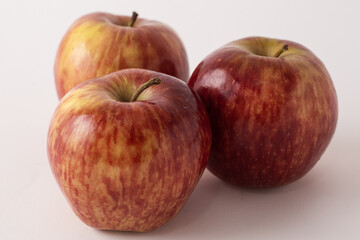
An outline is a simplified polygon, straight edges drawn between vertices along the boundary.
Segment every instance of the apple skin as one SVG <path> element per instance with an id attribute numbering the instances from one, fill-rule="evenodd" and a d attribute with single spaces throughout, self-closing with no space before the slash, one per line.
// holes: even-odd
<path id="1" fill-rule="evenodd" d="M 188 83 L 199 95 L 208 111 L 212 130 L 212 147 L 207 168 L 215 175 L 229 183 L 244 187 L 255 188 L 267 188 L 285 185 L 302 177 L 316 164 L 328 145 L 335 131 L 338 113 L 336 93 L 331 79 L 324 65 L 312 52 L 303 46 L 294 42 L 260 37 L 250 37 L 232 42 L 220 48 L 209 55 L 197 66 Z M 283 52 L 279 57 L 275 57 L 283 49 L 284 45 L 288 45 L 288 50 Z"/>
<path id="2" fill-rule="evenodd" d="M 108 13 L 96 12 L 84 16 L 75 21 L 68 30 L 61 42 L 57 52 L 54 69 L 54 73 L 57 93 L 60 100 L 70 89 L 87 80 L 105 75 L 109 73 L 128 68 L 139 68 L 152 70 L 174 76 L 182 80 L 187 81 L 189 77 L 189 69 L 187 55 L 183 44 L 175 32 L 168 26 L 159 22 L 138 18 L 133 27 L 127 27 L 132 17 L 113 15 Z"/>
<path id="3" fill-rule="evenodd" d="M 198 96 L 183 81 L 168 75 L 147 70 L 135 69 L 123 70 L 80 84 L 64 96 L 57 107 L 50 124 L 47 143 L 48 155 L 51 168 L 57 182 L 76 215 L 86 224 L 96 229 L 144 232 L 157 228 L 165 223 L 179 212 L 198 182 L 206 166 L 211 146 L 211 133 L 210 124 L 206 110 Z M 135 102 L 128 102 L 133 93 L 143 83 L 153 78 L 161 78 L 161 84 L 148 87 Z"/>

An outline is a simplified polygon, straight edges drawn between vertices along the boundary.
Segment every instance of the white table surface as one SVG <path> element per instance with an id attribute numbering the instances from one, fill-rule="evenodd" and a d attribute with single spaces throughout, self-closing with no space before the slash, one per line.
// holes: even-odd
<path id="1" fill-rule="evenodd" d="M 360 239 L 360 90 L 360 28 L 359 1 L 251 1 L 247 0 L 237 1 L 133 1 L 44 1 L 0 0 L 0 199 L 0 239 L 195 239 Z M 154 232 L 144 234 L 97 231 L 85 225 L 74 215 L 55 182 L 49 167 L 46 150 L 46 138 L 49 121 L 58 102 L 53 77 L 53 66 L 56 50 L 61 38 L 71 23 L 83 14 L 95 11 L 102 11 L 129 15 L 133 10 L 138 11 L 141 17 L 162 21 L 173 27 L 184 41 L 188 54 L 191 70 L 210 52 L 230 41 L 244 37 L 258 35 L 293 40 L 310 48 L 325 64 L 333 79 L 339 99 L 339 119 L 336 133 L 326 152 L 311 172 L 297 182 L 281 188 L 269 190 L 248 190 L 234 187 L 224 183 L 206 171 L 184 208 L 174 219 Z"/>

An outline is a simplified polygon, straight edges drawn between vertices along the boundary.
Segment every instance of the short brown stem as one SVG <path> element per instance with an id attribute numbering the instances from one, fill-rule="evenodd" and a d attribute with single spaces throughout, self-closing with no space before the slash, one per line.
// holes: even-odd
<path id="1" fill-rule="evenodd" d="M 133 11 L 131 20 L 130 21 L 128 25 L 129 27 L 133 27 L 138 16 L 138 13 L 134 12 L 136 11 Z"/>
<path id="2" fill-rule="evenodd" d="M 275 56 L 276 58 L 280 57 L 280 55 L 284 52 L 288 50 L 288 46 L 286 43 L 285 45 L 283 45 L 282 49 L 280 51 L 279 50 Z"/>
<path id="3" fill-rule="evenodd" d="M 156 78 L 152 79 L 146 82 L 139 87 L 139 88 L 134 94 L 131 98 L 130 102 L 136 101 L 140 94 L 149 87 L 153 85 L 156 85 L 161 83 L 161 80 L 159 78 Z"/>

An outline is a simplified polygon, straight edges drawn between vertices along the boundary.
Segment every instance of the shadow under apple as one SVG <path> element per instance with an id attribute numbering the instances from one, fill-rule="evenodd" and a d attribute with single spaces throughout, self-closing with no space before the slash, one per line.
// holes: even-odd
<path id="1" fill-rule="evenodd" d="M 207 236 L 207 239 L 226 239 L 226 236 L 238 236 L 247 237 L 263 235 L 265 238 L 267 233 L 275 231 L 281 231 L 284 227 L 291 228 L 299 224 L 311 217 L 317 206 L 321 204 L 322 192 L 321 179 L 323 171 L 315 167 L 309 174 L 294 183 L 279 188 L 262 190 L 246 189 L 230 185 L 217 178 L 206 170 L 198 185 L 188 201 L 179 214 L 163 226 L 149 233 L 139 234 L 110 231 L 102 232 L 107 235 L 118 235 L 138 238 L 143 236 L 159 239 L 169 239 L 170 236 L 181 236 L 187 238 L 196 239 Z"/>

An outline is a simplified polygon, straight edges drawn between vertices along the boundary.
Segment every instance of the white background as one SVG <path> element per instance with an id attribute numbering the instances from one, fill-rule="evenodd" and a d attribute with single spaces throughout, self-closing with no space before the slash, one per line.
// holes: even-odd
<path id="1" fill-rule="evenodd" d="M 360 9 L 358 1 L 275 1 L 225 1 L 140 1 L 128 0 L 100 1 L 0 0 L 0 239 L 203 239 L 360 239 L 360 130 L 359 126 L 360 80 L 359 76 L 360 66 Z M 53 77 L 53 66 L 56 50 L 62 36 L 73 21 L 84 14 L 95 11 L 104 11 L 128 16 L 134 9 L 144 18 L 159 20 L 173 27 L 181 37 L 186 47 L 192 71 L 201 60 L 212 51 L 230 41 L 249 36 L 257 35 L 292 40 L 307 46 L 323 61 L 331 75 L 337 91 L 339 103 L 339 119 L 336 133 L 327 150 L 313 170 L 299 181 L 281 188 L 269 190 L 248 190 L 230 186 L 222 182 L 206 171 L 196 189 L 179 215 L 156 231 L 144 234 L 98 231 L 86 226 L 75 216 L 62 195 L 53 177 L 48 164 L 46 149 L 46 138 L 49 121 L 58 102 Z"/>

